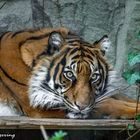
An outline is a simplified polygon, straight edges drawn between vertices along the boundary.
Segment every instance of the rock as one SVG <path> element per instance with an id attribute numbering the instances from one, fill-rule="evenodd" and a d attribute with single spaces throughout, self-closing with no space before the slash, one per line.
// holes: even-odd
<path id="1" fill-rule="evenodd" d="M 115 49 L 117 37 L 117 34 L 118 30 L 124 19 L 125 0 L 121 1 L 121 0 L 114 1 L 114 0 L 109 1 L 95 0 L 75 0 L 77 1 L 71 0 L 73 1 L 65 0 L 50 0 L 44 1 L 44 12 L 43 9 L 43 5 L 42 0 L 35 0 L 32 2 L 33 8 L 33 22 L 35 27 L 43 27 L 42 22 L 43 24 L 43 15 L 44 17 L 44 26 L 47 27 L 52 27 L 65 26 L 71 29 L 76 31 L 83 37 L 87 40 L 91 42 L 93 42 L 101 38 L 102 36 L 107 34 L 111 38 L 113 46 L 110 50 L 111 53 L 107 53 L 109 58 L 111 63 L 114 64 L 116 59 L 114 56 L 116 55 Z"/>
<path id="2" fill-rule="evenodd" d="M 115 68 L 121 76 L 123 71 L 127 68 L 127 54 L 131 51 L 136 51 L 140 52 L 140 39 L 137 38 L 137 35 L 140 30 L 140 0 L 97 0 L 43 0 L 26 0 L 14 0 L 10 1 L 6 0 L 0 0 L 0 33 L 9 30 L 13 31 L 28 28 L 49 27 L 53 27 L 64 26 L 76 31 L 84 38 L 90 42 L 94 42 L 96 40 L 100 39 L 103 35 L 107 34 L 110 38 L 112 42 L 112 46 L 107 54 L 107 56 L 111 64 L 113 64 Z"/>
<path id="3" fill-rule="evenodd" d="M 8 1 L 6 0 L 2 0 L 0 3 L 0 32 L 3 32 L 9 30 L 15 31 L 16 30 L 20 30 L 26 28 L 32 28 L 32 13 L 31 4 L 31 0 L 23 0 L 25 1 L 19 0 Z"/>

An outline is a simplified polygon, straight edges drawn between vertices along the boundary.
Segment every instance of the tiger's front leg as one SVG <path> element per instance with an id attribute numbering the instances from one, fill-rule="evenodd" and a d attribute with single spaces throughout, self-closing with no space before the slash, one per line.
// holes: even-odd
<path id="1" fill-rule="evenodd" d="M 96 110 L 95 117 L 108 116 L 108 118 L 128 118 L 126 119 L 134 118 L 136 114 L 136 106 L 137 106 L 136 102 L 131 102 L 127 101 L 119 100 L 112 98 L 108 98 L 104 100 L 96 105 Z M 140 113 L 140 102 L 138 105 L 138 113 Z"/>

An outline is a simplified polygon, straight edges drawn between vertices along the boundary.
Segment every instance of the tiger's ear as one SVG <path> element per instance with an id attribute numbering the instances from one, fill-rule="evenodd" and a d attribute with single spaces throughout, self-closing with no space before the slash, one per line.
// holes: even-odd
<path id="1" fill-rule="evenodd" d="M 64 38 L 63 37 L 60 33 L 56 32 L 52 32 L 49 37 L 48 41 L 47 54 L 48 55 L 52 55 L 56 53 L 57 51 L 58 53 L 61 47 L 64 42 Z"/>
<path id="2" fill-rule="evenodd" d="M 104 56 L 107 51 L 108 53 L 108 51 L 111 46 L 111 42 L 108 37 L 107 35 L 104 35 L 101 39 L 95 42 L 94 41 L 94 45 L 96 48 L 100 48 L 100 49 L 102 52 Z"/>
<path id="3" fill-rule="evenodd" d="M 56 32 L 52 32 L 49 36 L 48 41 L 48 45 L 47 47 L 43 45 L 41 45 L 38 43 L 29 42 L 25 43 L 21 46 L 21 55 L 24 62 L 24 63 L 30 67 L 31 67 L 35 64 L 33 64 L 36 59 L 40 54 L 45 53 L 45 55 L 52 55 L 57 52 L 58 52 L 62 45 L 64 41 L 63 37 L 60 33 Z"/>

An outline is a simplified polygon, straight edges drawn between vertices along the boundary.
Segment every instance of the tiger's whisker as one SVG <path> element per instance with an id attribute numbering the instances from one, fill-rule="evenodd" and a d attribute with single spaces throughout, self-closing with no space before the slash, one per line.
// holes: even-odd
<path id="1" fill-rule="evenodd" d="M 56 97 L 58 101 L 61 100 L 60 96 L 56 94 L 53 93 L 55 92 L 51 92 L 50 91 L 49 96 L 50 94 Z M 41 86 L 40 88 L 43 90 L 47 92 L 47 91 L 49 91 Z"/>
<path id="2" fill-rule="evenodd" d="M 97 98 L 95 102 L 96 104 L 107 98 L 112 96 L 119 93 L 116 91 L 121 91 L 125 90 L 130 87 L 130 86 L 130 85 L 123 88 L 118 87 L 112 90 L 108 91 L 104 94 L 98 98 Z"/>
<path id="3" fill-rule="evenodd" d="M 118 90 L 119 92 L 119 88 L 117 88 L 112 90 L 111 90 L 107 92 L 101 96 L 96 99 L 95 102 L 96 103 L 97 103 L 104 99 L 114 95 L 118 93 L 116 91 Z"/>

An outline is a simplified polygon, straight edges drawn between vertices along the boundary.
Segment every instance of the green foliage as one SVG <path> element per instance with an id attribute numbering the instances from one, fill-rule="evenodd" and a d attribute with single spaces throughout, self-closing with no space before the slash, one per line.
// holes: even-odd
<path id="1" fill-rule="evenodd" d="M 139 114 L 135 116 L 135 118 L 140 124 L 140 114 Z"/>
<path id="2" fill-rule="evenodd" d="M 136 64 L 136 63 L 140 63 L 140 54 L 136 53 L 129 53 L 128 56 L 128 62 L 130 66 L 132 66 Z"/>
<path id="3" fill-rule="evenodd" d="M 127 129 L 130 130 L 134 130 L 135 128 L 133 124 L 128 124 Z"/>
<path id="4" fill-rule="evenodd" d="M 125 72 L 124 72 L 122 76 L 127 80 L 128 84 L 133 85 L 131 84 L 135 84 L 137 80 L 140 80 L 140 72 L 136 72 L 132 70 L 133 71 L 130 70 Z"/>
<path id="5" fill-rule="evenodd" d="M 140 64 L 140 53 L 138 54 L 139 53 L 134 53 L 132 52 L 128 54 L 128 62 L 130 69 L 124 72 L 122 76 L 127 80 L 128 84 L 132 85 L 133 84 L 134 84 L 138 81 L 140 80 L 140 69 L 138 72 L 134 66 L 137 64 Z"/>
<path id="6" fill-rule="evenodd" d="M 57 131 L 59 132 L 55 132 L 54 135 L 48 140 L 63 140 L 64 138 L 67 134 L 68 133 L 61 131 Z"/>

